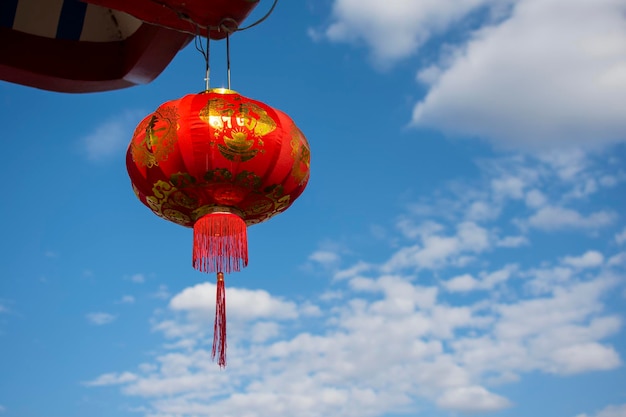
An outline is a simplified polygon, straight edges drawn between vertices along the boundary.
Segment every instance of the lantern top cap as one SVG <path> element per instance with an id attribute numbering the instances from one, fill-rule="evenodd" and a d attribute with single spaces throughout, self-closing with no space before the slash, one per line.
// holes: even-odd
<path id="1" fill-rule="evenodd" d="M 200 94 L 213 93 L 226 95 L 227 94 L 232 94 L 239 95 L 239 93 L 233 90 L 225 88 L 211 88 L 213 89 L 206 90 L 201 92 Z"/>

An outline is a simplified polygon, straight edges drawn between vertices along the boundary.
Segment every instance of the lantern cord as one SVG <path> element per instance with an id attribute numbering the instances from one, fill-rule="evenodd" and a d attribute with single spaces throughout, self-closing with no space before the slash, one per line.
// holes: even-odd
<path id="1" fill-rule="evenodd" d="M 273 4 L 269 10 L 265 15 L 255 22 L 247 26 L 242 28 L 238 28 L 237 31 L 241 31 L 249 29 L 255 26 L 256 26 L 264 21 L 271 15 L 275 8 L 278 2 L 278 0 L 274 0 Z"/>
<path id="2" fill-rule="evenodd" d="M 226 365 L 226 350 L 227 346 L 226 335 L 226 300 L 225 295 L 224 272 L 217 272 L 216 295 L 216 308 L 214 326 L 214 336 L 212 350 L 212 358 L 218 357 L 218 365 L 223 369 Z"/>
<path id="3" fill-rule="evenodd" d="M 223 30 L 229 33 L 246 30 L 256 26 L 265 21 L 273 12 L 279 0 L 274 0 L 272 5 L 266 14 L 253 23 L 243 28 L 239 28 L 235 25 L 234 29 L 226 26 L 225 21 L 233 19 L 225 19 L 217 26 L 207 25 L 209 26 L 201 25 L 195 21 L 187 14 L 177 9 L 173 6 L 160 0 L 150 0 L 153 2 L 164 8 L 171 10 L 181 20 L 190 23 L 194 27 L 196 31 L 188 30 L 176 29 L 177 31 L 197 36 L 198 34 L 198 28 L 206 29 L 208 37 L 210 31 L 221 31 Z M 171 27 L 160 25 L 157 23 L 151 23 L 154 25 L 171 29 Z"/>
<path id="4" fill-rule="evenodd" d="M 209 57 L 210 39 L 207 33 L 206 38 L 206 48 L 202 43 L 202 38 L 199 34 L 199 29 L 200 28 L 196 27 L 197 33 L 194 39 L 194 45 L 197 51 L 201 53 L 205 61 L 205 91 L 208 91 L 210 87 L 210 68 Z"/>
<path id="5" fill-rule="evenodd" d="M 226 43 L 227 63 L 227 80 L 228 88 L 230 91 L 231 87 L 231 76 L 230 55 L 230 35 L 231 34 L 227 33 L 226 38 Z"/>

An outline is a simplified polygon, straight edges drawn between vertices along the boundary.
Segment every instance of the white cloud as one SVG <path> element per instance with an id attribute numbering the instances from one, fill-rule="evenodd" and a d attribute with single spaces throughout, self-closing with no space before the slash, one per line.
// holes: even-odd
<path id="1" fill-rule="evenodd" d="M 553 359 L 558 373 L 563 374 L 573 374 L 593 370 L 607 370 L 614 369 L 622 364 L 617 352 L 611 347 L 603 346 L 597 343 L 586 343 L 577 345 L 564 347 L 558 349 L 553 352 Z"/>
<path id="2" fill-rule="evenodd" d="M 566 265 L 571 266 L 575 268 L 590 268 L 597 267 L 601 266 L 604 261 L 604 256 L 600 252 L 596 251 L 587 251 L 582 255 L 578 257 L 566 256 L 568 257 L 563 258 L 562 263 Z"/>
<path id="3" fill-rule="evenodd" d="M 581 170 L 584 160 L 568 157 L 569 162 L 561 164 L 526 157 L 481 164 L 487 174 L 479 187 L 457 182 L 418 202 L 425 210 L 411 210 L 392 220 L 387 233 L 394 246 L 376 248 L 386 261 L 374 263 L 369 259 L 352 259 L 345 269 L 336 269 L 317 299 L 322 309 L 299 296 L 284 299 L 266 291 L 226 287 L 229 323 L 227 372 L 221 371 L 211 358 L 212 322 L 214 315 L 215 285 L 207 283 L 188 288 L 171 297 L 169 308 L 155 312 L 151 329 L 165 338 L 148 361 L 124 372 L 112 373 L 93 380 L 119 384 L 123 394 L 142 398 L 147 416 L 239 415 L 260 416 L 324 415 L 330 417 L 372 417 L 388 414 L 414 412 L 426 402 L 446 413 L 484 413 L 514 406 L 499 387 L 503 384 L 523 383 L 528 374 L 568 375 L 617 369 L 623 360 L 609 341 L 622 331 L 623 321 L 606 298 L 622 285 L 623 255 L 607 252 L 616 246 L 584 233 L 578 237 L 593 249 L 573 256 L 569 245 L 557 245 L 539 253 L 528 247 L 527 229 L 515 230 L 510 239 L 497 237 L 511 233 L 510 215 L 526 217 L 551 205 L 527 204 L 532 190 L 545 196 L 545 201 L 556 201 L 578 178 L 605 175 L 591 165 Z M 474 202 L 496 203 L 496 214 L 469 221 L 466 213 Z M 581 199 L 575 209 L 593 213 L 605 212 L 602 205 Z M 355 255 L 346 249 L 344 262 Z M 578 214 L 577 221 L 594 218 Z M 493 182 L 507 177 L 521 180 Z M 451 208 L 441 216 L 440 207 Z"/>
<path id="4" fill-rule="evenodd" d="M 603 175 L 599 180 L 600 185 L 604 187 L 609 188 L 616 186 L 620 181 L 621 180 L 615 177 L 616 176 L 608 175 Z"/>
<path id="5" fill-rule="evenodd" d="M 598 184 L 596 180 L 592 178 L 587 178 L 587 179 L 576 184 L 571 192 L 566 195 L 567 198 L 585 198 L 599 190 Z"/>
<path id="6" fill-rule="evenodd" d="M 138 376 L 132 373 L 128 372 L 124 372 L 119 374 L 115 373 L 110 373 L 101 375 L 97 378 L 91 381 L 84 382 L 83 385 L 88 386 L 103 386 L 116 385 L 128 383 L 137 380 Z"/>
<path id="7" fill-rule="evenodd" d="M 293 319 L 298 317 L 298 309 L 296 304 L 292 302 L 287 302 L 272 296 L 265 290 L 251 290 L 231 287 L 227 287 L 226 292 L 229 318 L 244 320 L 254 320 L 263 318 L 284 319 Z M 212 318 L 215 307 L 216 284 L 206 282 L 186 289 L 172 298 L 169 305 L 171 309 L 181 311 L 193 311 L 203 313 Z"/>
<path id="8" fill-rule="evenodd" d="M 508 407 L 512 404 L 505 398 L 487 391 L 483 386 L 471 386 L 455 388 L 447 391 L 437 399 L 437 403 L 441 408 L 456 411 L 460 411 L 464 413 L 481 413 L 497 411 Z"/>
<path id="9" fill-rule="evenodd" d="M 142 114 L 137 111 L 127 111 L 119 115 L 102 123 L 101 125 L 97 126 L 87 135 L 81 141 L 82 145 L 87 156 L 90 160 L 95 161 L 106 159 L 115 155 L 123 153 L 129 143 L 138 120 L 141 120 Z"/>
<path id="10" fill-rule="evenodd" d="M 450 280 L 444 281 L 443 285 L 448 291 L 457 292 L 464 292 L 471 291 L 478 288 L 479 284 L 478 280 L 477 280 L 469 274 L 464 274 L 451 278 Z"/>
<path id="11" fill-rule="evenodd" d="M 410 239 L 414 239 L 418 237 L 422 238 L 444 231 L 445 227 L 441 224 L 433 221 L 427 221 L 417 224 L 415 224 L 414 220 L 406 217 L 401 217 L 396 224 L 396 228 L 406 237 Z"/>
<path id="12" fill-rule="evenodd" d="M 620 252 L 610 257 L 607 262 L 607 265 L 612 267 L 616 267 L 622 265 L 626 265 L 626 252 Z"/>
<path id="13" fill-rule="evenodd" d="M 558 266 L 554 267 L 549 267 L 532 269 L 525 273 L 529 280 L 526 284 L 526 287 L 534 294 L 543 294 L 553 292 L 554 287 L 562 285 L 571 281 L 575 275 L 575 271 L 571 267 Z"/>
<path id="14" fill-rule="evenodd" d="M 146 279 L 145 275 L 140 273 L 135 273 L 137 274 L 134 274 L 129 278 L 132 282 L 137 283 L 143 283 L 147 280 Z"/>
<path id="15" fill-rule="evenodd" d="M 499 178 L 492 180 L 492 188 L 494 195 L 496 199 L 508 198 L 515 199 L 522 199 L 524 195 L 525 182 L 520 178 L 510 176 L 502 178 Z"/>
<path id="16" fill-rule="evenodd" d="M 592 148 L 623 140 L 626 122 L 621 109 L 626 107 L 626 33 L 624 3 L 616 0 L 517 0 L 511 17 L 497 24 L 483 26 L 467 44 L 458 46 L 456 53 L 439 65 L 436 72 L 440 74 L 431 85 L 426 97 L 415 106 L 412 125 L 431 126 L 454 135 L 488 138 L 498 145 L 535 149 L 541 149 L 581 145 Z M 459 13 L 465 13 L 467 9 L 460 8 Z"/>
<path id="17" fill-rule="evenodd" d="M 528 238 L 519 234 L 518 236 L 507 236 L 501 239 L 496 242 L 496 246 L 500 247 L 511 248 L 515 248 L 529 244 Z"/>
<path id="18" fill-rule="evenodd" d="M 600 340 L 617 332 L 622 324 L 616 316 L 602 316 L 600 299 L 611 287 L 611 282 L 601 279 L 572 285 L 566 290 L 556 290 L 551 296 L 488 306 L 450 306 L 440 300 L 436 288 L 419 286 L 399 276 L 385 275 L 368 280 L 356 276 L 351 283 L 356 293 L 331 312 L 326 312 L 327 328 L 321 335 L 302 332 L 286 337 L 275 321 L 265 319 L 244 334 L 235 334 L 229 341 L 231 352 L 228 372 L 220 372 L 205 349 L 206 339 L 194 324 L 198 317 L 176 318 L 168 326 L 180 329 L 178 336 L 167 334 L 183 343 L 167 344 L 167 349 L 181 349 L 157 357 L 154 363 L 139 364 L 138 372 L 106 373 L 86 384 L 91 386 L 122 385 L 124 394 L 148 398 L 152 414 L 190 416 L 201 411 L 208 416 L 229 412 L 261 417 L 252 410 L 270 411 L 277 416 L 313 413 L 331 416 L 373 416 L 408 408 L 414 396 L 429 398 L 441 409 L 467 413 L 496 411 L 512 405 L 508 399 L 487 389 L 482 382 L 485 378 L 515 381 L 519 372 L 542 371 L 565 375 L 593 370 L 613 369 L 620 364 L 620 359 L 611 347 L 601 344 Z M 184 291 L 172 299 L 194 309 L 205 301 L 195 286 Z M 504 278 L 487 278 L 503 272 L 481 274 L 484 278 L 506 283 Z M 369 302 L 358 297 L 359 291 L 375 295 Z M 451 340 L 444 352 L 442 340 Z M 193 331 L 181 330 L 186 326 L 196 327 Z M 290 406 L 276 408 L 276 403 Z"/>
<path id="19" fill-rule="evenodd" d="M 116 316 L 109 313 L 103 312 L 95 312 L 86 314 L 86 318 L 91 324 L 98 325 L 105 325 L 113 322 L 116 318 Z"/>
<path id="20" fill-rule="evenodd" d="M 599 412 L 596 417 L 626 417 L 626 404 L 623 404 L 619 406 L 609 406 Z"/>
<path id="21" fill-rule="evenodd" d="M 432 35 L 444 31 L 452 24 L 459 21 L 468 13 L 493 1 L 485 0 L 470 0 L 462 2 L 451 0 L 426 1 L 398 0 L 390 0 L 383 2 L 372 0 L 334 0 L 332 12 L 332 22 L 322 33 L 311 31 L 315 38 L 323 37 L 334 42 L 365 43 L 371 48 L 374 65 L 386 67 L 405 57 L 414 54 Z"/>
<path id="22" fill-rule="evenodd" d="M 516 265 L 511 264 L 492 272 L 488 272 L 484 271 L 480 273 L 480 279 L 477 279 L 468 274 L 459 275 L 447 281 L 443 281 L 443 285 L 448 291 L 455 292 L 466 292 L 476 290 L 491 290 L 496 286 L 507 281 L 517 269 Z"/>
<path id="23" fill-rule="evenodd" d="M 337 271 L 334 275 L 334 279 L 339 280 L 348 279 L 346 278 L 351 278 L 358 275 L 371 269 L 372 267 L 371 265 L 362 261 L 356 262 L 356 264 L 349 268 Z"/>
<path id="24" fill-rule="evenodd" d="M 526 195 L 525 200 L 528 207 L 534 208 L 538 208 L 545 205 L 547 201 L 546 197 L 540 190 L 534 189 L 529 191 Z"/>
<path id="25" fill-rule="evenodd" d="M 421 244 L 405 247 L 395 253 L 387 263 L 383 266 L 383 270 L 388 271 L 404 268 L 431 269 L 439 269 L 453 263 L 463 261 L 463 253 L 481 253 L 488 249 L 491 245 L 488 231 L 474 222 L 462 222 L 457 225 L 455 235 L 447 236 L 437 233 L 440 228 L 425 229 L 421 234 Z"/>
<path id="26" fill-rule="evenodd" d="M 133 304 L 135 301 L 135 297 L 131 295 L 123 295 L 119 301 L 116 303 L 125 304 Z"/>
<path id="27" fill-rule="evenodd" d="M 615 239 L 616 243 L 620 245 L 626 242 L 626 228 L 623 229 L 623 230 L 615 235 Z"/>
<path id="28" fill-rule="evenodd" d="M 2 405 L 0 405 L 0 413 L 2 413 L 6 411 L 6 407 Z"/>
<path id="29" fill-rule="evenodd" d="M 466 216 L 467 220 L 479 222 L 478 221 L 492 220 L 498 217 L 499 213 L 499 209 L 496 204 L 491 204 L 485 201 L 474 201 L 470 206 L 467 212 Z"/>
<path id="30" fill-rule="evenodd" d="M 622 404 L 620 405 L 610 405 L 601 410 L 595 414 L 591 416 L 587 416 L 587 414 L 583 414 L 576 417 L 626 417 L 626 404 Z"/>
<path id="31" fill-rule="evenodd" d="M 560 180 L 572 182 L 576 182 L 588 167 L 589 161 L 587 154 L 582 149 L 561 149 L 545 151 L 540 153 L 539 158 L 541 161 L 547 164 L 555 171 Z"/>
<path id="32" fill-rule="evenodd" d="M 156 292 L 150 295 L 155 298 L 165 300 L 171 297 L 171 295 L 169 292 L 167 285 L 163 284 L 160 284 Z"/>
<path id="33" fill-rule="evenodd" d="M 439 51 L 439 62 L 424 59 L 423 67 L 417 71 L 417 80 L 429 88 L 427 95 L 414 108 L 411 125 L 433 127 L 453 135 L 486 138 L 501 146 L 537 150 L 583 147 L 596 148 L 623 140 L 626 123 L 621 111 L 626 105 L 626 34 L 623 2 L 616 0 L 513 0 L 426 1 L 394 0 L 383 2 L 374 0 L 333 0 L 331 23 L 321 31 L 309 31 L 315 38 L 368 46 L 375 67 L 388 68 L 400 60 L 418 53 L 422 45 L 432 37 L 456 31 L 456 43 L 446 43 Z M 486 18 L 477 29 L 461 23 L 478 10 L 487 11 Z M 593 192 L 594 184 L 588 182 L 579 191 L 583 193 Z"/>
<path id="34" fill-rule="evenodd" d="M 9 311 L 8 307 L 4 306 L 6 305 L 0 304 L 0 313 L 8 313 Z"/>
<path id="35" fill-rule="evenodd" d="M 593 230 L 604 227 L 611 224 L 615 220 L 616 216 L 612 211 L 603 210 L 592 213 L 587 216 L 583 216 L 578 212 L 572 209 L 556 206 L 547 206 L 542 208 L 529 218 L 528 223 L 529 225 L 538 229 L 549 231 L 559 230 L 568 228 L 571 229 L 588 229 Z"/>
<path id="36" fill-rule="evenodd" d="M 330 266 L 335 264 L 341 259 L 337 253 L 325 250 L 319 250 L 309 255 L 309 260 L 311 260 L 321 264 L 325 266 Z"/>

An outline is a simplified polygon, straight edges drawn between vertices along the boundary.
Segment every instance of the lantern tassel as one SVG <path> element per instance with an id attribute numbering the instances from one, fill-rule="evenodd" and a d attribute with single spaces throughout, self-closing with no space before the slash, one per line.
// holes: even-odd
<path id="1" fill-rule="evenodd" d="M 218 358 L 218 365 L 223 369 L 226 365 L 226 349 L 227 345 L 226 338 L 226 304 L 225 291 L 224 274 L 218 271 L 217 276 L 216 307 L 214 326 L 214 334 L 212 352 L 212 358 L 214 361 L 217 354 Z"/>
<path id="2" fill-rule="evenodd" d="M 229 273 L 239 271 L 248 264 L 247 236 L 246 225 L 243 219 L 236 214 L 229 212 L 214 212 L 205 215 L 196 221 L 194 228 L 193 267 L 202 272 L 220 272 Z"/>

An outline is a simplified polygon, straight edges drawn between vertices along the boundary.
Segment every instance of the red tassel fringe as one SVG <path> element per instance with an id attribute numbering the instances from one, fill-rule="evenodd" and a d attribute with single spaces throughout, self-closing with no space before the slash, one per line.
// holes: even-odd
<path id="1" fill-rule="evenodd" d="M 216 308 L 214 326 L 214 335 L 212 351 L 212 357 L 214 361 L 217 354 L 218 358 L 218 365 L 223 369 L 226 365 L 226 349 L 227 345 L 226 340 L 226 304 L 225 291 L 224 274 L 218 271 L 217 277 Z"/>
<path id="2" fill-rule="evenodd" d="M 234 213 L 226 212 L 214 212 L 206 215 L 197 220 L 194 226 L 193 267 L 202 272 L 220 272 L 229 273 L 239 271 L 248 264 L 247 234 L 246 225 L 243 219 Z"/>

